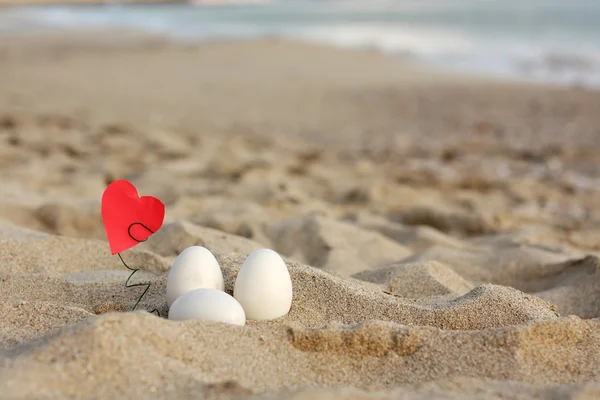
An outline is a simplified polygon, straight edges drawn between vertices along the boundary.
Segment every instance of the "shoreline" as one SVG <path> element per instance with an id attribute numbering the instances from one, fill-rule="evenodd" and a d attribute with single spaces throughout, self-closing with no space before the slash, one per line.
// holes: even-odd
<path id="1" fill-rule="evenodd" d="M 335 52 L 362 55 L 373 55 L 379 58 L 383 58 L 397 65 L 399 70 L 408 68 L 412 72 L 422 71 L 436 78 L 455 79 L 460 82 L 468 81 L 485 84 L 568 90 L 600 91 L 600 86 L 575 83 L 558 82 L 554 83 L 532 79 L 522 76 L 512 76 L 462 70 L 457 68 L 436 65 L 412 56 L 400 56 L 367 47 L 350 47 L 318 42 L 308 39 L 292 38 L 281 36 L 273 36 L 261 38 L 188 39 L 177 37 L 163 33 L 141 28 L 127 28 L 121 27 L 110 29 L 105 27 L 97 28 L 66 27 L 60 28 L 46 28 L 46 32 L 5 34 L 0 35 L 0 46 L 17 46 L 19 42 L 36 46 L 42 43 L 49 46 L 77 43 L 91 48 L 116 49 L 121 47 L 118 42 L 123 40 L 132 47 L 141 46 L 151 43 L 161 46 L 184 49 L 205 48 L 212 46 L 245 44 L 245 43 L 261 45 L 267 43 L 274 43 L 287 44 L 308 48 L 318 48 Z M 146 4 L 185 4 L 186 2 L 171 1 L 158 2 Z M 70 35 L 75 32 L 82 37 L 76 39 Z"/>
<path id="2" fill-rule="evenodd" d="M 485 51 L 478 56 L 473 53 L 467 56 L 471 63 L 462 65 L 458 63 L 422 53 L 418 49 L 411 52 L 409 43 L 405 49 L 388 50 L 377 41 L 360 44 L 360 40 L 350 43 L 336 42 L 337 39 L 327 36 L 317 40 L 305 34 L 281 33 L 265 33 L 249 37 L 203 37 L 202 34 L 190 32 L 184 33 L 176 29 L 164 27 L 160 28 L 152 23 L 147 26 L 140 25 L 135 27 L 131 21 L 111 22 L 102 19 L 96 30 L 137 30 L 141 34 L 161 36 L 166 39 L 186 43 L 205 43 L 229 41 L 256 41 L 272 39 L 284 41 L 299 41 L 311 45 L 323 45 L 351 51 L 374 51 L 395 60 L 402 59 L 410 59 L 428 68 L 444 70 L 452 74 L 465 75 L 493 80 L 515 81 L 525 84 L 543 85 L 562 88 L 579 87 L 600 90 L 600 82 L 589 68 L 594 68 L 593 58 L 576 54 L 570 55 L 566 49 L 553 51 L 546 49 L 540 53 L 538 59 L 533 50 L 530 58 L 507 53 L 493 64 L 486 67 L 480 66 Z M 193 6 L 190 2 L 156 0 L 158 1 L 113 3 L 106 2 L 54 3 L 33 3 L 26 5 L 6 6 L 7 11 L 13 8 L 34 9 L 46 6 L 73 7 L 72 11 L 89 7 L 109 7 L 120 4 L 126 7 L 131 5 L 164 6 L 172 5 Z M 63 32 L 84 32 L 89 29 L 76 20 L 44 23 L 43 18 L 36 22 L 34 18 L 28 21 L 29 27 L 38 28 L 40 32 L 59 35 Z M 3 34 L 14 36 L 29 34 L 27 30 L 20 31 L 7 31 Z M 144 14 L 139 14 L 140 21 L 144 21 Z M 212 7 L 197 6 L 210 11 Z M 174 23 L 166 19 L 165 23 Z M 581 63 L 590 63 L 587 67 Z M 480 65 L 473 69 L 472 65 Z M 75 14 L 67 18 L 74 18 Z"/>

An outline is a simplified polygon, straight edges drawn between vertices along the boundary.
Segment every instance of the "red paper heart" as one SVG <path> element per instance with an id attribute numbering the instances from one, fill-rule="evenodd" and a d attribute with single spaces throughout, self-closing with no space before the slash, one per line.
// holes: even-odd
<path id="1" fill-rule="evenodd" d="M 102 197 L 102 217 L 110 248 L 113 255 L 124 251 L 145 240 L 160 229 L 164 220 L 165 206 L 159 199 L 149 196 L 139 197 L 137 190 L 134 185 L 125 180 L 119 180 L 111 183 L 106 189 Z"/>

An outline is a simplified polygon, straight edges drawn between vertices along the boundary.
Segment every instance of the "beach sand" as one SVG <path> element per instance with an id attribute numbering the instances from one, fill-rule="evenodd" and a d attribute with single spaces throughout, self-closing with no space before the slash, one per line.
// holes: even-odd
<path id="1" fill-rule="evenodd" d="M 174 44 L 162 39 L 122 31 L 118 46 L 109 36 L 92 33 L 1 39 L 0 46 L 0 399 L 86 398 L 373 399 L 526 399 L 543 398 L 598 399 L 600 395 L 600 200 L 599 184 L 600 93 L 582 88 L 552 88 L 450 74 L 366 51 L 351 51 L 278 40 L 201 44 Z M 192 244 L 208 247 L 220 261 L 229 294 L 244 258 L 256 248 L 273 248 L 285 258 L 293 281 L 294 297 L 290 314 L 272 322 L 250 322 L 244 327 L 197 321 L 167 321 L 166 276 L 177 254 Z M 129 312 L 142 289 L 123 287 L 129 272 L 110 254 L 100 215 L 100 199 L 105 186 L 118 178 L 132 181 L 142 195 L 156 196 L 166 204 L 165 226 L 146 242 L 122 254 L 129 265 L 142 269 L 134 281 L 153 283 L 137 312 Z M 163 318 L 141 310 L 159 309 Z"/>

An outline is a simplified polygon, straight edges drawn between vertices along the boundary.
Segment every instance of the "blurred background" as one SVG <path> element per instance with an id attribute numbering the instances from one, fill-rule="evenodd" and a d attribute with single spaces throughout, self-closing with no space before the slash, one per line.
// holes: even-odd
<path id="1" fill-rule="evenodd" d="M 400 58 L 410 58 L 438 67 L 478 74 L 522 79 L 559 85 L 600 86 L 600 2 L 593 0 L 444 0 L 246 0 L 200 0 L 189 3 L 147 4 L 129 4 L 111 1 L 104 5 L 48 5 L 28 7 L 19 7 L 20 0 L 13 0 L 17 6 L 0 10 L 0 35 L 18 35 L 62 29 L 90 28 L 135 29 L 188 41 L 234 40 L 273 37 L 288 38 L 349 48 L 370 49 Z M 42 3 L 47 0 L 31 0 Z"/>

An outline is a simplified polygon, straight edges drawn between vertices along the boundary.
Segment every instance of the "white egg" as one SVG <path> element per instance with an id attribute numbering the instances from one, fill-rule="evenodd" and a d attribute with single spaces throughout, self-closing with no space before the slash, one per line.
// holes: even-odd
<path id="1" fill-rule="evenodd" d="M 220 290 L 203 288 L 190 291 L 177 298 L 173 303 L 169 311 L 168 316 L 169 320 L 181 321 L 190 320 L 204 320 L 220 322 L 236 325 L 245 325 L 245 314 L 243 309 L 236 299 L 225 292 Z"/>
<path id="2" fill-rule="evenodd" d="M 176 259 L 169 273 L 166 288 L 166 295 L 169 308 L 178 297 L 190 291 L 201 288 L 211 288 L 220 290 L 224 290 L 224 282 L 222 273 L 218 262 L 212 253 L 206 248 L 199 246 L 192 246 L 184 250 Z"/>
<path id="3" fill-rule="evenodd" d="M 234 297 L 243 306 L 247 319 L 252 320 L 269 320 L 281 317 L 287 314 L 291 308 L 292 298 L 292 282 L 286 265 L 282 258 L 275 251 L 268 249 L 259 249 L 250 254 L 243 264 L 236 279 L 234 289 Z"/>

